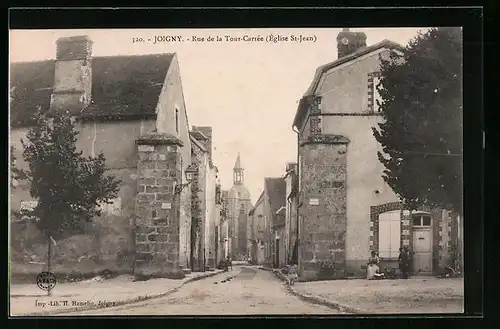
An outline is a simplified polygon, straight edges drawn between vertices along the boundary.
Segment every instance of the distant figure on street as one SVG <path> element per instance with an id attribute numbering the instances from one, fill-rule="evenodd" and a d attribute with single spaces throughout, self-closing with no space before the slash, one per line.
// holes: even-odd
<path id="1" fill-rule="evenodd" d="M 288 286 L 289 285 L 294 285 L 294 283 L 298 280 L 297 265 L 293 264 L 294 265 L 288 265 L 288 272 L 286 276 Z"/>
<path id="2" fill-rule="evenodd" d="M 408 248 L 404 247 L 399 249 L 400 253 L 398 259 L 399 265 L 400 271 L 401 269 L 403 279 L 407 279 L 408 277 L 409 263 L 409 259 L 410 257 Z"/>
<path id="3" fill-rule="evenodd" d="M 227 257 L 227 263 L 229 268 L 230 266 L 231 272 L 233 269 L 232 264 L 232 260 L 229 254 Z"/>
<path id="4" fill-rule="evenodd" d="M 376 279 L 380 277 L 382 275 L 378 272 L 380 271 L 379 265 L 380 261 L 376 251 L 372 251 L 371 253 L 371 257 L 369 259 L 367 267 L 367 279 L 370 280 Z"/>

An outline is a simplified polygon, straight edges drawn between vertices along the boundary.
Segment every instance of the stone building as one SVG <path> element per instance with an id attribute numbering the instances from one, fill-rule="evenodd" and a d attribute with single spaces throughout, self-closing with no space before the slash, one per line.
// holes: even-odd
<path id="1" fill-rule="evenodd" d="M 376 154 L 382 149 L 371 132 L 382 120 L 377 104 L 379 97 L 377 90 L 380 57 L 387 59 L 391 51 L 399 52 L 403 47 L 387 39 L 371 46 L 366 46 L 366 35 L 344 29 L 337 35 L 338 59 L 318 68 L 309 88 L 301 99 L 293 123 L 294 131 L 298 132 L 298 166 L 299 176 L 297 201 L 299 226 L 299 268 L 302 280 L 315 279 L 321 270 L 322 262 L 334 264 L 334 270 L 330 277 L 365 276 L 364 268 L 371 250 L 378 250 L 383 266 L 396 266 L 400 247 L 408 244 L 413 251 L 413 271 L 417 273 L 432 273 L 438 271 L 450 261 L 454 241 L 460 236 L 456 216 L 445 211 L 427 209 L 413 214 L 402 208 L 398 198 L 382 177 L 384 168 Z"/>
<path id="2" fill-rule="evenodd" d="M 228 194 L 228 210 L 229 232 L 230 240 L 229 249 L 233 260 L 246 260 L 248 256 L 248 213 L 252 206 L 249 192 L 244 183 L 244 170 L 241 164 L 240 155 L 239 152 L 233 169 L 233 185 Z"/>
<path id="3" fill-rule="evenodd" d="M 222 197 L 222 193 L 221 186 L 217 175 L 215 195 L 215 220 L 214 227 L 215 225 L 214 234 L 214 266 L 215 268 L 219 264 L 222 259 L 224 250 L 222 243 L 221 245 L 222 235 L 223 210 Z"/>
<path id="4" fill-rule="evenodd" d="M 219 260 L 217 264 L 222 260 L 227 258 L 230 255 L 229 250 L 230 239 L 229 230 L 229 225 L 228 216 L 229 212 L 228 199 L 228 191 L 221 190 L 220 203 L 220 207 L 221 211 L 220 211 L 219 240 Z"/>
<path id="5" fill-rule="evenodd" d="M 269 231 L 269 228 L 267 224 L 268 219 L 267 202 L 267 197 L 265 197 L 264 191 L 263 191 L 256 202 L 253 208 L 249 212 L 249 221 L 251 222 L 250 241 L 250 253 L 251 263 L 257 265 L 262 265 L 265 260 L 265 243 L 268 239 L 267 235 Z"/>
<path id="6" fill-rule="evenodd" d="M 283 268 L 287 264 L 286 257 L 286 247 L 287 235 L 285 231 L 286 225 L 285 226 L 286 218 L 286 208 L 284 205 L 279 208 L 275 213 L 272 224 L 272 236 L 274 244 L 273 249 L 273 260 L 274 268 Z M 285 200 L 285 196 L 283 192 L 283 198 Z M 283 204 L 285 204 L 285 201 L 283 200 Z"/>
<path id="7" fill-rule="evenodd" d="M 186 171 L 191 164 L 192 144 L 196 144 L 190 134 L 177 57 L 176 53 L 133 56 L 92 57 L 92 42 L 86 35 L 57 39 L 56 59 L 34 62 L 10 63 L 10 87 L 11 93 L 10 116 L 10 144 L 16 147 L 17 166 L 23 168 L 21 140 L 32 123 L 31 114 L 39 107 L 48 115 L 60 111 L 68 111 L 74 116 L 79 134 L 77 146 L 86 156 L 95 156 L 103 151 L 109 171 L 122 181 L 118 197 L 104 211 L 122 219 L 121 225 L 129 226 L 132 233 L 129 246 L 135 253 L 135 272 L 154 272 L 190 266 L 191 192 L 187 187 Z M 26 183 L 21 181 L 11 195 L 11 209 L 16 210 L 31 200 Z"/>
<path id="8" fill-rule="evenodd" d="M 252 246 L 250 255 L 253 263 L 276 267 L 280 265 L 284 265 L 286 261 L 284 236 L 285 226 L 286 182 L 281 178 L 265 178 L 264 183 L 264 189 L 254 207 L 249 211 L 250 219 L 252 222 L 253 231 L 251 233 Z"/>
<path id="9" fill-rule="evenodd" d="M 212 127 L 201 127 L 193 126 L 191 132 L 191 136 L 193 144 L 193 160 L 198 166 L 198 179 L 196 185 L 192 183 L 193 195 L 194 198 L 196 188 L 198 200 L 193 205 L 193 209 L 196 209 L 196 216 L 193 215 L 193 222 L 199 222 L 198 231 L 192 229 L 192 238 L 197 241 L 197 246 L 196 251 L 192 253 L 193 261 L 199 270 L 204 270 L 206 266 L 211 267 L 215 267 L 215 257 L 216 247 L 215 238 L 216 218 L 217 214 L 216 203 L 216 191 L 218 172 L 217 167 L 213 164 L 212 155 Z"/>
<path id="10" fill-rule="evenodd" d="M 192 197 L 192 220 L 191 239 L 192 243 L 191 248 L 191 257 L 192 269 L 198 271 L 204 271 L 206 266 L 213 266 L 215 251 L 215 245 L 214 241 L 216 213 L 215 204 L 215 196 L 217 168 L 213 165 L 212 158 L 212 131 L 211 127 L 199 127 L 193 126 L 190 133 L 192 145 L 192 163 L 197 167 L 197 173 L 191 185 Z"/>

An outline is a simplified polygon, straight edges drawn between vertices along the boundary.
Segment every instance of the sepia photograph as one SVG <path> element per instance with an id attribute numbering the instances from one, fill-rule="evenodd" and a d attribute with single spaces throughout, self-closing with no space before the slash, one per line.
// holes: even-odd
<path id="1" fill-rule="evenodd" d="M 9 34 L 9 287 L 11 316 L 280 315 L 317 315 L 460 314 L 464 313 L 463 96 L 463 51 L 461 27 L 345 27 L 331 28 L 171 29 L 10 29 Z"/>

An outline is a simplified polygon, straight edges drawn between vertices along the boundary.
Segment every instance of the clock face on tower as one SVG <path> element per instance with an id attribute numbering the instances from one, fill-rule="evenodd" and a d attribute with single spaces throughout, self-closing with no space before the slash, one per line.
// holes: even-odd
<path id="1" fill-rule="evenodd" d="M 348 43 L 348 39 L 344 37 L 344 38 L 341 39 L 342 44 L 347 45 Z"/>

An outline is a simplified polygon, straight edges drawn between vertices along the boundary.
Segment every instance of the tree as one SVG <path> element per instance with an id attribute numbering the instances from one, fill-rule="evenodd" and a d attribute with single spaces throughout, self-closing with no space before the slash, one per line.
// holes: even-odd
<path id="1" fill-rule="evenodd" d="M 373 132 L 376 139 L 382 146 L 382 152 L 378 152 L 379 159 L 385 167 L 383 178 L 401 198 L 408 207 L 415 209 L 421 206 L 440 207 L 462 213 L 462 111 L 462 45 L 460 28 L 434 28 L 425 33 L 421 33 L 405 47 L 402 55 L 393 52 L 388 60 L 382 60 L 378 89 L 382 100 L 379 104 L 384 121 Z"/>
<path id="2" fill-rule="evenodd" d="M 22 140 L 23 149 L 23 157 L 29 168 L 23 172 L 28 181 L 31 196 L 39 201 L 34 209 L 29 211 L 29 215 L 39 219 L 38 223 L 41 229 L 49 235 L 56 237 L 65 233 L 83 232 L 86 222 L 91 222 L 93 218 L 100 215 L 101 211 L 99 205 L 103 203 L 110 203 L 111 199 L 115 198 L 119 189 L 120 181 L 111 175 L 106 175 L 107 169 L 104 156 L 101 152 L 97 157 L 84 157 L 76 147 L 78 133 L 70 116 L 66 113 L 59 112 L 52 118 L 45 117 L 39 109 L 34 115 L 35 125 L 28 130 L 26 140 Z"/>
<path id="3" fill-rule="evenodd" d="M 11 180 L 10 185 L 11 183 L 11 188 L 14 189 L 16 188 L 16 184 L 13 182 L 26 178 L 22 170 L 18 169 L 16 165 L 17 159 L 16 155 L 15 154 L 15 148 L 12 144 L 10 150 L 10 168 Z"/>

